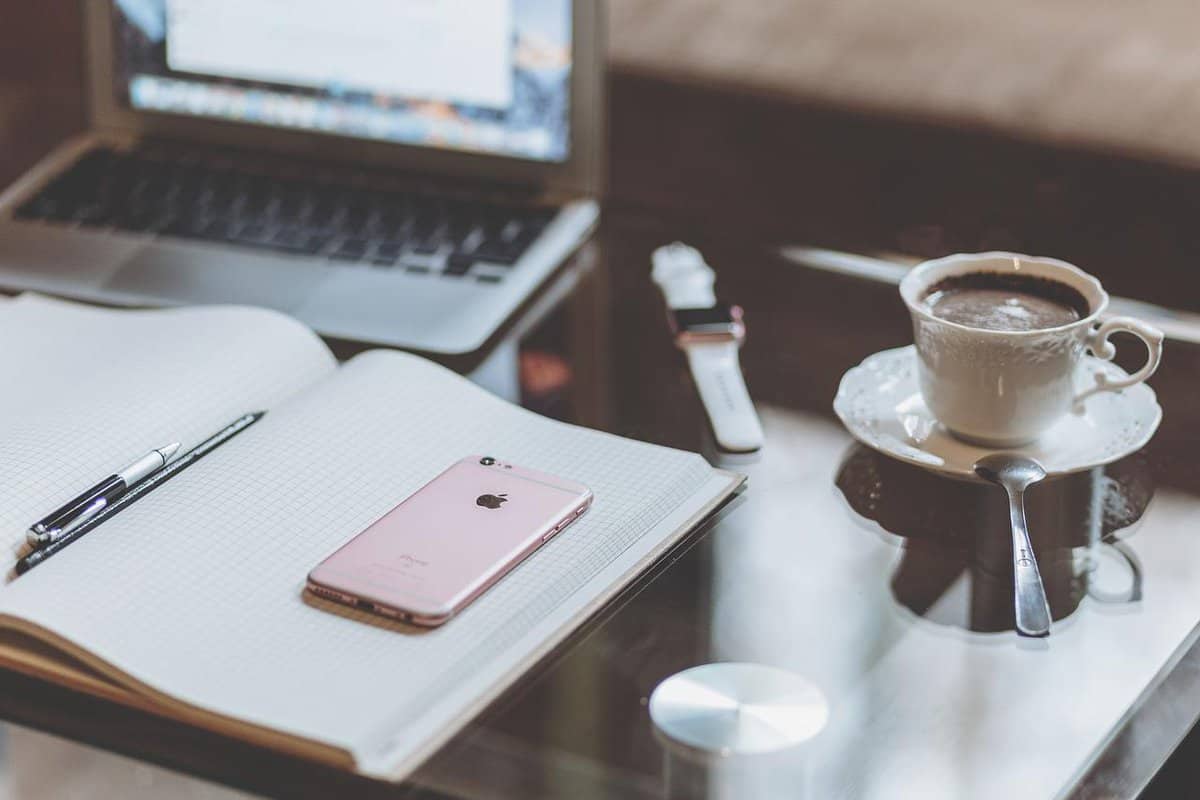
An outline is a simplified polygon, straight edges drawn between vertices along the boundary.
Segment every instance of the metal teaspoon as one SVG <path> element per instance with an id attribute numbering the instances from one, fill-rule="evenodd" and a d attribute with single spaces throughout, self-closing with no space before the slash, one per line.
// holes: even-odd
<path id="1" fill-rule="evenodd" d="M 1008 495 L 1012 533 L 1015 600 L 1015 619 L 1017 632 L 1023 636 L 1041 637 L 1048 636 L 1050 631 L 1050 615 L 1045 591 L 1027 529 L 1023 497 L 1024 491 L 1031 485 L 1045 478 L 1047 473 L 1038 462 L 1030 458 L 1011 453 L 997 453 L 985 457 L 974 463 L 974 471 L 982 478 L 1003 487 Z"/>

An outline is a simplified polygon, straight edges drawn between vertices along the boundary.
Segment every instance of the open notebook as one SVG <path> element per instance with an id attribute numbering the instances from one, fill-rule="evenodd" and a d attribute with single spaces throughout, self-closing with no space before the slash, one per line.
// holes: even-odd
<path id="1" fill-rule="evenodd" d="M 370 351 L 340 366 L 317 337 L 292 319 L 263 309 L 216 307 L 155 311 L 109 311 L 26 295 L 0 304 L 0 371 L 9 390 L 0 394 L 0 484 L 9 490 L 0 509 L 0 551 L 17 556 L 29 523 L 121 464 L 171 440 L 187 449 L 247 411 L 268 409 L 264 419 L 45 563 L 0 587 L 0 663 L 275 747 L 343 764 L 378 777 L 400 778 L 624 584 L 738 488 L 740 477 L 713 469 L 699 456 L 551 421 L 497 399 L 436 364 L 396 352 Z M 418 629 L 315 599 L 304 592 L 305 575 L 315 564 L 457 459 L 481 451 L 584 483 L 596 494 L 593 508 L 443 628 Z"/>

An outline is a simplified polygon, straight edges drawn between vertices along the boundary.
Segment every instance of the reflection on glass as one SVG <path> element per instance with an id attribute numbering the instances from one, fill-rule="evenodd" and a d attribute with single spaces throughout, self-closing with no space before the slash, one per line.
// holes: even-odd
<path id="1" fill-rule="evenodd" d="M 820 689 L 799 674 L 761 664 L 726 662 L 705 664 L 679 672 L 660 683 L 650 697 L 649 709 L 657 737 L 665 749 L 664 780 L 670 798 L 701 797 L 709 798 L 770 797 L 778 793 L 757 790 L 780 787 L 780 770 L 788 770 L 788 796 L 795 797 L 805 784 L 801 746 L 822 732 L 828 722 L 829 704 Z"/>
<path id="2" fill-rule="evenodd" d="M 745 798 L 766 798 L 785 797 L 791 800 L 803 800 L 816 796 L 812 791 L 808 777 L 808 766 L 803 744 L 782 752 L 762 754 L 723 755 L 687 752 L 662 736 L 664 800 L 741 800 Z"/>
<path id="3" fill-rule="evenodd" d="M 195 778 L 180 773 L 16 725 L 7 724 L 0 727 L 0 798 L 61 798 L 67 800 L 94 798 L 120 798 L 124 800 L 168 800 L 173 797 L 191 800 L 253 800 L 256 796 Z"/>
<path id="4" fill-rule="evenodd" d="M 1013 631 L 1013 580 L 1007 505 L 1001 492 L 993 486 L 949 479 L 881 455 L 858 444 L 845 456 L 836 482 L 854 512 L 903 539 L 904 553 L 891 578 L 892 595 L 899 604 L 934 622 L 978 632 Z M 1029 490 L 1026 499 L 1030 531 L 1054 621 L 1067 619 L 1086 596 L 1095 602 L 1119 606 L 1135 602 L 1141 598 L 1141 570 L 1133 551 L 1116 534 L 1139 520 L 1153 493 L 1152 479 L 1143 451 L 1113 464 L 1045 481 Z"/>

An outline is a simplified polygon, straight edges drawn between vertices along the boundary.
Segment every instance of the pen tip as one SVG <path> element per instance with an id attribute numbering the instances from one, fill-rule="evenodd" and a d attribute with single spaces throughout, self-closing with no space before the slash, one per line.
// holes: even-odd
<path id="1" fill-rule="evenodd" d="M 158 451 L 162 456 L 165 462 L 170 460 L 179 449 L 181 445 L 179 442 L 174 442 L 162 448 Z"/>

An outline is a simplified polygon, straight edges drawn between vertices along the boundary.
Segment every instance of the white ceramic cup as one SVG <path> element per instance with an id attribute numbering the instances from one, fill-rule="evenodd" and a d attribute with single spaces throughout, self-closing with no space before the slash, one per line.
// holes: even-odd
<path id="1" fill-rule="evenodd" d="M 953 255 L 919 264 L 902 279 L 899 291 L 912 316 L 920 390 L 927 407 L 951 433 L 968 441 L 994 447 L 1012 447 L 1033 441 L 1069 411 L 1082 409 L 1085 398 L 1102 391 L 1117 391 L 1148 379 L 1158 367 L 1161 357 L 1163 334 L 1151 326 L 1130 317 L 1113 317 L 1100 321 L 1110 299 L 1097 279 L 1064 261 L 1004 252 Z M 1076 289 L 1088 303 L 1088 315 L 1068 325 L 1030 331 L 1003 331 L 975 328 L 933 317 L 924 301 L 931 288 L 947 278 L 973 273 L 1016 273 L 1055 280 Z M 1141 337 L 1149 353 L 1145 365 L 1126 379 L 1111 381 L 1098 370 L 1091 381 L 1076 379 L 1086 350 L 1106 361 L 1116 354 L 1108 336 L 1121 330 Z"/>

